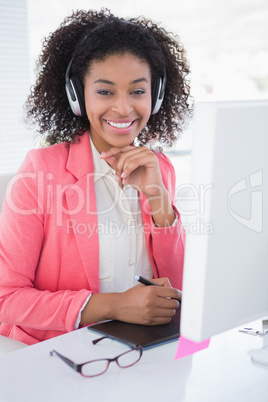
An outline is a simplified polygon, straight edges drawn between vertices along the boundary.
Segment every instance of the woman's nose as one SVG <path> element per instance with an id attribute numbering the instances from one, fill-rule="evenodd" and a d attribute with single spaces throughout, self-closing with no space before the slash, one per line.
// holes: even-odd
<path id="1" fill-rule="evenodd" d="M 129 98 L 130 97 L 123 95 L 119 95 L 121 96 L 117 96 L 113 105 L 113 111 L 115 111 L 121 115 L 124 116 L 128 116 L 129 114 L 133 109 L 133 107 Z"/>

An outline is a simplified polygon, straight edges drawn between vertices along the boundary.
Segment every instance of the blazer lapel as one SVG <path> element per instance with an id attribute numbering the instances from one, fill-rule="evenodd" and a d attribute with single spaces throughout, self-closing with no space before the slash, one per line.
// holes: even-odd
<path id="1" fill-rule="evenodd" d="M 67 170 L 73 174 L 78 181 L 68 188 L 65 193 L 67 204 L 71 219 L 75 221 L 76 228 L 80 228 L 82 230 L 76 230 L 75 233 L 77 244 L 88 280 L 91 289 L 98 294 L 99 290 L 99 251 L 98 222 L 94 182 L 94 168 L 90 140 L 87 131 L 83 136 L 79 137 L 80 143 L 71 144 L 70 147 L 68 159 L 66 166 Z"/>

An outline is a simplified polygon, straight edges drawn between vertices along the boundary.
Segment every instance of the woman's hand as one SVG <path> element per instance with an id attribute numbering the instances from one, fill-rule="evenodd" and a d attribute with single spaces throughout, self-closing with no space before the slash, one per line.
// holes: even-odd
<path id="1" fill-rule="evenodd" d="M 165 324 L 170 322 L 180 304 L 181 297 L 181 293 L 179 290 L 172 288 L 168 279 L 166 278 L 151 280 L 161 286 L 146 286 L 141 284 L 137 285 L 121 294 L 122 305 L 116 310 L 116 319 L 123 321 L 128 322 L 146 325 L 156 325 Z"/>
<path id="2" fill-rule="evenodd" d="M 93 294 L 81 314 L 81 326 L 100 321 L 114 319 L 126 322 L 147 325 L 157 325 L 169 323 L 180 304 L 181 296 L 181 291 L 171 287 L 169 280 L 166 278 L 160 278 L 151 280 L 160 286 L 147 286 L 139 284 L 122 293 L 107 293 Z"/>
<path id="3" fill-rule="evenodd" d="M 116 177 L 118 182 L 124 185 L 128 184 L 135 189 L 143 193 L 149 201 L 153 219 L 156 226 L 161 227 L 171 226 L 175 218 L 175 214 L 172 207 L 168 192 L 164 186 L 157 157 L 152 151 L 145 146 L 141 147 L 129 146 L 121 148 L 112 147 L 108 151 L 100 153 L 100 158 L 104 159 L 115 171 Z"/>
<path id="4" fill-rule="evenodd" d="M 141 192 L 148 198 L 161 195 L 164 189 L 160 170 L 157 158 L 154 153 L 145 146 L 141 147 L 129 146 L 122 148 L 111 147 L 108 151 L 101 153 L 100 157 L 105 160 L 115 171 L 116 176 L 118 183 L 122 182 L 123 185 L 130 184 L 132 187 Z"/>

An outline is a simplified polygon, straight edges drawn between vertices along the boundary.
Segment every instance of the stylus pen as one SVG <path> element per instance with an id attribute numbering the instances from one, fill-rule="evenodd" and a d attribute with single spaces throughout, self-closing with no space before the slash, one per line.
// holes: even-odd
<path id="1" fill-rule="evenodd" d="M 149 280 L 141 276 L 137 275 L 136 274 L 135 278 L 137 281 L 147 286 L 161 286 L 157 284 L 152 282 Z"/>
<path id="2" fill-rule="evenodd" d="M 137 281 L 147 286 L 162 286 L 160 285 L 159 285 L 155 283 L 154 283 L 147 279 L 141 276 L 137 275 L 136 274 L 135 278 Z M 175 299 L 178 300 L 181 304 L 181 299 Z M 181 293 L 183 292 L 179 291 L 180 294 L 183 294 Z"/>

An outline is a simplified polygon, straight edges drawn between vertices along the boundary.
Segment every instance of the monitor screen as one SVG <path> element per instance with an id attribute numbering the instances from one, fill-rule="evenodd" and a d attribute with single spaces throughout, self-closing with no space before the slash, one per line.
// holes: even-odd
<path id="1" fill-rule="evenodd" d="M 181 315 L 181 334 L 188 339 L 198 342 L 218 333 L 268 315 L 268 100 L 254 101 L 203 102 L 196 104 L 193 127 L 192 177 L 189 186 L 192 190 L 192 200 L 188 215 L 183 284 L 183 293 Z"/>

